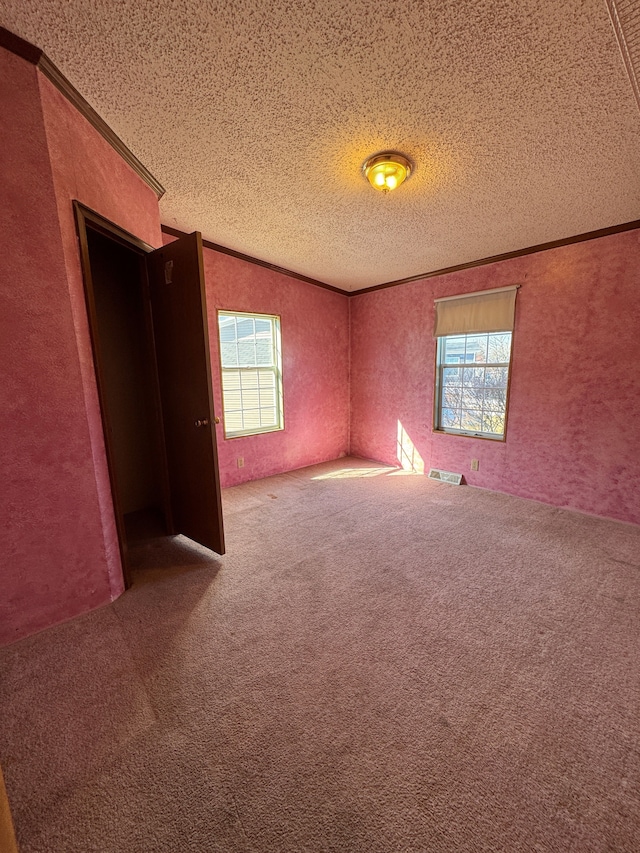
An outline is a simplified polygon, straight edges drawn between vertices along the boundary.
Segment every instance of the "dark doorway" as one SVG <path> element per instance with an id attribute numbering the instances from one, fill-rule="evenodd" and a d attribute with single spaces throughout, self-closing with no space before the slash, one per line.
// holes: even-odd
<path id="1" fill-rule="evenodd" d="M 156 517 L 165 530 L 171 527 L 167 520 L 166 485 L 163 469 L 159 403 L 152 341 L 149 328 L 148 301 L 143 299 L 141 256 L 96 231 L 87 228 L 87 237 L 96 313 L 96 320 L 101 353 L 102 383 L 109 417 L 110 435 L 118 494 L 125 523 L 134 514 L 146 513 Z"/>
<path id="2" fill-rule="evenodd" d="M 225 553 L 211 388 L 200 236 L 194 235 L 157 251 L 75 202 L 82 257 L 86 297 L 113 500 L 126 585 L 130 584 L 127 547 L 140 536 L 182 533 L 218 552 Z"/>

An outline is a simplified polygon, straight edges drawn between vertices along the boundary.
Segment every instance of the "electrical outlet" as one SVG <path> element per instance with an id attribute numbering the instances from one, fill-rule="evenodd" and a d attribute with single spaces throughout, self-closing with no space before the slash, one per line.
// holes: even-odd
<path id="1" fill-rule="evenodd" d="M 243 468 L 244 466 L 244 458 L 242 457 L 238 457 L 237 460 L 237 467 L 239 468 Z"/>
<path id="2" fill-rule="evenodd" d="M 479 460 L 477 459 L 472 459 L 471 462 L 471 466 L 470 466 L 472 471 L 478 471 L 479 469 Z"/>

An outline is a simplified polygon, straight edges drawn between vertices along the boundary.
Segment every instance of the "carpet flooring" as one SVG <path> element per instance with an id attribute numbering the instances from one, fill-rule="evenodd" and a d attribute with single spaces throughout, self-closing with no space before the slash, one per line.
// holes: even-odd
<path id="1" fill-rule="evenodd" d="M 221 559 L 181 537 L 144 539 L 135 549 L 135 585 L 114 604 L 0 650 L 0 754 L 21 853 L 152 853 L 442 853 L 446 851 L 638 853 L 640 845 L 640 529 L 474 488 L 451 486 L 354 459 L 345 459 L 225 490 L 224 505 L 228 553 Z"/>

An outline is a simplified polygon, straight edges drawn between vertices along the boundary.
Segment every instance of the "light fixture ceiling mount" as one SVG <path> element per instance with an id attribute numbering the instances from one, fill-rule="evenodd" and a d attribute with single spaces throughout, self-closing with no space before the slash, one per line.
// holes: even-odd
<path id="1" fill-rule="evenodd" d="M 386 194 L 399 186 L 409 177 L 413 170 L 413 163 L 404 155 L 395 151 L 385 151 L 371 156 L 363 163 L 362 170 L 372 186 Z"/>

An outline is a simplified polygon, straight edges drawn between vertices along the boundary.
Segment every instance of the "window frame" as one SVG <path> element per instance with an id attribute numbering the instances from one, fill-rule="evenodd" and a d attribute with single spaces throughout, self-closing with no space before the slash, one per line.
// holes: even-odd
<path id="1" fill-rule="evenodd" d="M 224 436 L 226 440 L 270 433 L 284 430 L 284 398 L 283 391 L 282 358 L 281 315 L 254 312 L 238 311 L 227 309 L 217 309 L 217 332 L 220 373 L 220 389 L 222 405 L 222 416 Z M 266 370 L 273 371 L 275 378 L 276 400 L 276 425 L 238 430 L 228 430 L 225 408 L 224 377 L 225 371 L 233 372 L 244 371 L 249 372 L 257 370 Z M 270 321 L 272 329 L 273 364 L 268 366 L 263 365 L 248 367 L 235 366 L 231 367 L 223 367 L 222 344 L 220 333 L 220 317 L 228 317 Z"/>
<path id="2" fill-rule="evenodd" d="M 491 441 L 505 442 L 507 434 L 511 379 L 512 371 L 514 331 L 508 329 L 489 332 L 467 332 L 451 334 L 436 338 L 433 420 L 433 432 L 443 435 L 451 435 Z M 478 363 L 477 367 L 507 367 L 507 379 L 504 418 L 504 428 L 502 434 L 483 432 L 479 432 L 442 426 L 442 419 L 443 369 L 455 365 L 443 361 L 445 342 L 447 338 L 471 337 L 484 334 L 507 334 L 511 336 L 509 356 L 508 362 Z M 471 367 L 467 361 L 459 363 L 460 368 Z"/>

